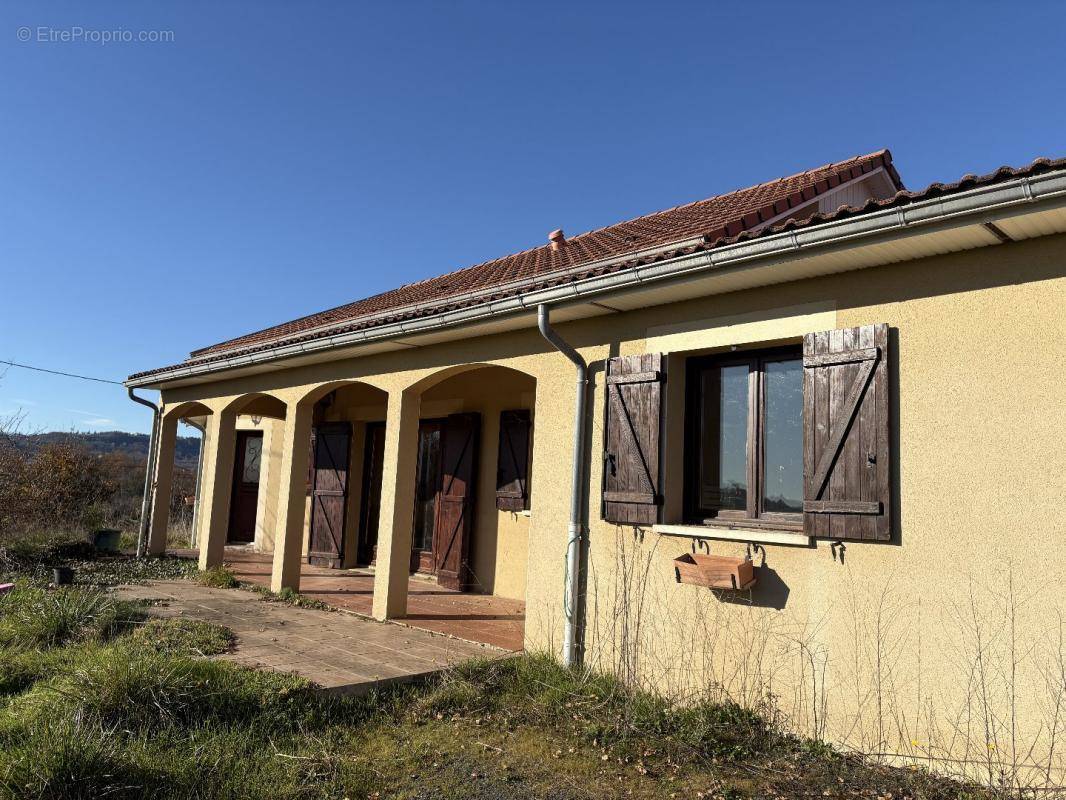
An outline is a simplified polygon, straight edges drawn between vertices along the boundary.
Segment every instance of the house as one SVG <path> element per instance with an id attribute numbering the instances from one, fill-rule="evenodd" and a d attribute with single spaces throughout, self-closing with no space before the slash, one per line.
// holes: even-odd
<path id="1" fill-rule="evenodd" d="M 1066 335 L 1066 160 L 1046 160 L 907 192 L 886 150 L 570 237 L 557 229 L 544 245 L 194 351 L 185 362 L 131 375 L 126 385 L 161 390 L 154 506 L 146 545 L 152 554 L 164 551 L 176 422 L 189 418 L 206 428 L 198 518 L 201 567 L 219 564 L 229 541 L 272 554 L 272 587 L 298 589 L 304 563 L 337 568 L 374 563 L 372 612 L 380 620 L 405 617 L 411 572 L 426 574 L 443 588 L 524 601 L 524 646 L 605 670 L 678 698 L 719 694 L 749 705 L 772 703 L 796 730 L 862 750 L 1001 775 L 1061 771 L 1066 545 L 1063 517 Z"/>

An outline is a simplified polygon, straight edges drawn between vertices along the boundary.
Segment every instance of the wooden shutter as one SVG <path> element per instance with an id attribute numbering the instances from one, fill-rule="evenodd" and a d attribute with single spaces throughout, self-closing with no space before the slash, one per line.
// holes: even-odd
<path id="1" fill-rule="evenodd" d="M 498 510 L 517 512 L 529 508 L 528 477 L 530 447 L 531 417 L 529 409 L 501 411 L 497 468 L 496 493 L 496 506 Z"/>
<path id="2" fill-rule="evenodd" d="M 313 426 L 309 437 L 308 464 L 306 478 L 306 496 L 310 497 L 312 493 L 314 481 L 316 438 L 316 430 Z"/>
<path id="3" fill-rule="evenodd" d="M 339 567 L 343 559 L 346 518 L 351 430 L 350 422 L 333 422 L 318 426 L 315 432 L 314 473 L 309 550 L 309 561 L 320 566 Z"/>
<path id="4" fill-rule="evenodd" d="M 650 525 L 656 522 L 661 502 L 659 458 L 661 431 L 662 387 L 665 377 L 661 353 L 609 358 L 606 370 L 606 420 L 602 515 L 605 520 L 621 524 Z"/>
<path id="5" fill-rule="evenodd" d="M 804 339 L 804 528 L 808 535 L 838 539 L 885 541 L 891 539 L 890 498 L 892 455 L 890 447 L 888 393 L 888 325 L 880 324 L 807 334 Z"/>
<path id="6" fill-rule="evenodd" d="M 312 408 L 312 427 L 309 441 L 308 462 L 308 468 L 306 480 L 306 495 L 311 498 L 313 489 L 314 479 L 316 443 L 315 439 L 317 427 L 324 423 L 325 411 L 333 402 L 334 392 L 331 392 L 324 397 L 317 401 Z"/>
<path id="7" fill-rule="evenodd" d="M 454 589 L 464 589 L 468 579 L 467 557 L 473 524 L 480 423 L 480 415 L 475 413 L 449 415 L 444 425 L 441 447 L 441 488 L 433 543 L 435 570 L 440 585 Z"/>

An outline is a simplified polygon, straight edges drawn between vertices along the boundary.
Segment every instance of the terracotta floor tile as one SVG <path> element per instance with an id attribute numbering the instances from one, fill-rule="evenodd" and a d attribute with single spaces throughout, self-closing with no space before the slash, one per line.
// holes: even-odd
<path id="1" fill-rule="evenodd" d="M 408 616 L 400 622 L 405 625 L 468 641 L 478 642 L 513 651 L 520 651 L 523 647 L 525 608 L 523 602 L 489 595 L 456 592 L 439 586 L 431 579 L 411 576 L 408 586 Z M 371 612 L 373 592 L 374 571 L 368 569 L 336 570 L 304 564 L 301 573 L 301 594 L 346 611 L 369 616 Z M 242 547 L 226 547 L 224 559 L 227 565 L 241 581 L 269 586 L 272 562 L 271 554 L 257 553 Z M 207 603 L 213 602 L 211 595 L 201 593 L 196 597 Z M 179 555 L 194 555 L 196 551 L 177 551 Z M 307 624 L 290 620 L 289 625 Z"/>

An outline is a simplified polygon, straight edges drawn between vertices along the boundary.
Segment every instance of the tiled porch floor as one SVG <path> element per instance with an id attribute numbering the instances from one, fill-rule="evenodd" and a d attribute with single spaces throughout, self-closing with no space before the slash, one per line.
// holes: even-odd
<path id="1" fill-rule="evenodd" d="M 514 651 L 523 650 L 525 608 L 523 602 L 487 595 L 457 592 L 439 586 L 431 579 L 411 576 L 408 587 L 408 617 L 398 621 L 410 626 Z M 338 570 L 304 564 L 301 573 L 300 593 L 338 608 L 369 616 L 372 608 L 373 586 L 373 571 L 365 568 Z M 243 547 L 226 547 L 224 561 L 240 580 L 267 586 L 270 582 L 272 554 L 257 553 Z M 178 551 L 178 555 L 193 555 L 193 551 Z"/>

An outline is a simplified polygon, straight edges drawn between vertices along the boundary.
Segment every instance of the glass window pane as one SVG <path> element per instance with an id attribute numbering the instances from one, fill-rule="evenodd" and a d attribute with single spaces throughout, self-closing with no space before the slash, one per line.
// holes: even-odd
<path id="1" fill-rule="evenodd" d="M 768 512 L 801 513 L 803 504 L 803 369 L 801 359 L 766 363 L 764 376 L 765 402 L 763 509 Z"/>
<path id="2" fill-rule="evenodd" d="M 700 497 L 702 509 L 745 510 L 747 505 L 747 436 L 749 405 L 749 366 L 744 364 L 711 369 L 703 373 L 702 410 L 702 431 Z"/>
<path id="3" fill-rule="evenodd" d="M 416 503 L 414 524 L 412 534 L 412 549 L 425 550 L 432 548 L 433 535 L 435 524 L 436 498 L 439 480 L 440 464 L 440 427 L 435 425 L 420 426 L 417 466 Z"/>
<path id="4" fill-rule="evenodd" d="M 245 440 L 245 448 L 242 479 L 243 483 L 258 483 L 259 479 L 263 441 L 263 436 L 248 436 Z"/>

